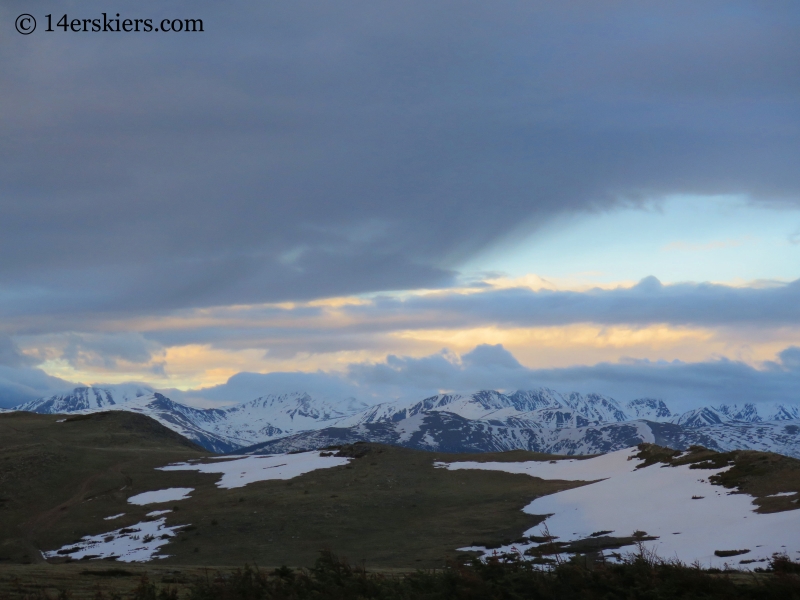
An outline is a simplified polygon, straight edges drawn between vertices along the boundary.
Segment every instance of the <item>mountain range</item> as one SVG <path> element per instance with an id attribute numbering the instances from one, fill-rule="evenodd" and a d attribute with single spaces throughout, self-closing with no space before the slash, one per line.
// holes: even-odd
<path id="1" fill-rule="evenodd" d="M 755 403 L 701 407 L 675 415 L 661 399 L 642 398 L 623 404 L 600 394 L 561 393 L 547 388 L 509 393 L 488 390 L 469 394 L 440 394 L 414 402 L 393 401 L 370 406 L 351 398 L 337 403 L 313 398 L 306 393 L 272 394 L 223 408 L 200 409 L 181 404 L 148 387 L 132 385 L 82 387 L 22 404 L 12 410 L 52 414 L 123 410 L 145 414 L 215 453 L 272 453 L 318 448 L 361 440 L 381 442 L 421 449 L 457 452 L 480 452 L 519 449 L 561 454 L 591 454 L 608 452 L 647 442 L 682 449 L 698 444 L 716 450 L 753 449 L 800 457 L 800 405 Z"/>

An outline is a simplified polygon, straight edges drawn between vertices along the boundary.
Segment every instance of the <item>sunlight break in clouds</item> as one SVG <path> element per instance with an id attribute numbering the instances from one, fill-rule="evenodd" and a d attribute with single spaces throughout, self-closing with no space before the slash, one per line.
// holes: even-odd
<path id="1" fill-rule="evenodd" d="M 800 283 L 759 282 L 750 286 L 680 284 L 664 285 L 651 277 L 632 285 L 613 285 L 574 291 L 536 285 L 541 279 L 531 275 L 520 280 L 522 287 L 491 285 L 291 303 L 229 306 L 176 311 L 165 316 L 102 321 L 94 325 L 108 332 L 80 333 L 72 332 L 17 336 L 19 355 L 54 377 L 86 383 L 148 381 L 157 386 L 189 389 L 219 385 L 238 372 L 345 372 L 354 364 L 383 361 L 390 354 L 420 358 L 447 348 L 460 354 L 482 344 L 503 344 L 526 368 L 543 369 L 633 360 L 699 362 L 725 357 L 755 366 L 774 358 L 782 349 L 797 344 Z"/>

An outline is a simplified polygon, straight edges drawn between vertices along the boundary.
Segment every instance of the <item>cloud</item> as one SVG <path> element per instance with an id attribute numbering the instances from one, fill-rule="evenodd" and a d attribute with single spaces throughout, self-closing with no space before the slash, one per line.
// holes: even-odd
<path id="1" fill-rule="evenodd" d="M 528 366 L 544 368 L 617 361 L 626 357 L 694 362 L 724 356 L 756 365 L 775 356 L 779 350 L 796 343 L 800 328 L 800 281 L 741 287 L 712 284 L 661 284 L 656 278 L 648 278 L 631 287 L 569 291 L 482 287 L 425 294 L 350 298 L 321 302 L 189 309 L 162 316 L 83 323 L 95 331 L 15 335 L 14 340 L 25 350 L 11 352 L 7 337 L 5 354 L 13 364 L 38 365 L 54 375 L 70 380 L 107 381 L 147 380 L 161 387 L 194 388 L 219 384 L 238 371 L 306 372 L 344 370 L 348 364 L 382 360 L 385 355 L 419 357 L 444 347 L 463 354 L 458 360 L 482 365 L 490 356 L 510 372 L 518 366 L 512 352 Z M 451 389 L 447 378 L 438 384 L 432 371 L 427 389 Z M 5 328 L 30 328 L 30 319 L 4 321 Z M 448 356 L 436 356 L 431 362 L 447 367 Z M 60 327 L 74 327 L 81 324 L 66 319 Z M 503 352 L 481 344 L 505 344 Z M 475 355 L 467 351 L 479 345 Z"/>
<path id="2" fill-rule="evenodd" d="M 48 375 L 40 369 L 27 367 L 13 367 L 0 365 L 0 408 L 9 408 L 24 402 L 73 388 L 76 384 Z"/>
<path id="3" fill-rule="evenodd" d="M 475 347 L 471 352 L 464 354 L 461 358 L 462 363 L 465 368 L 470 368 L 491 367 L 513 371 L 524 369 L 514 356 L 499 344 L 494 345 L 482 344 Z"/>
<path id="4" fill-rule="evenodd" d="M 248 401 L 269 394 L 284 394 L 298 392 L 305 392 L 316 398 L 337 401 L 360 395 L 358 388 L 338 375 L 321 372 L 312 373 L 288 372 L 280 372 L 267 374 L 243 372 L 230 377 L 225 384 L 186 392 L 179 392 L 175 395 L 191 402 L 194 399 L 208 400 L 223 404 Z"/>
<path id="5" fill-rule="evenodd" d="M 395 399 L 416 400 L 444 391 L 466 393 L 487 389 L 508 391 L 546 387 L 562 392 L 601 393 L 625 402 L 640 397 L 661 397 L 675 410 L 686 410 L 697 406 L 749 402 L 800 403 L 800 348 L 791 346 L 778 353 L 777 359 L 757 368 L 742 362 L 725 359 L 696 362 L 634 360 L 552 369 L 530 369 L 520 364 L 513 355 L 500 345 L 484 345 L 460 355 L 447 350 L 423 357 L 388 355 L 383 361 L 351 363 L 344 372 L 279 372 L 266 374 L 242 372 L 231 377 L 225 384 L 190 391 L 164 390 L 173 399 L 200 406 L 213 406 L 245 401 L 269 394 L 302 392 L 337 403 L 353 398 L 369 404 Z M 35 368 L 0 366 L 0 407 L 10 407 L 25 401 L 72 388 L 75 384 L 48 375 Z"/>
<path id="6" fill-rule="evenodd" d="M 586 323 L 602 326 L 625 325 L 633 328 L 664 324 L 671 327 L 780 329 L 800 325 L 800 280 L 763 286 L 739 287 L 707 283 L 662 285 L 655 277 L 647 277 L 633 287 L 576 291 L 533 290 L 528 288 L 479 288 L 466 294 L 458 290 L 423 295 L 385 296 L 333 307 L 300 305 L 283 307 L 242 307 L 232 310 L 224 308 L 203 311 L 201 324 L 191 327 L 195 314 L 176 315 L 170 326 L 152 326 L 146 337 L 165 345 L 210 342 L 219 347 L 263 347 L 276 356 L 288 356 L 313 349 L 316 353 L 360 349 L 380 349 L 399 341 L 386 338 L 397 333 L 425 330 L 461 330 L 484 327 L 513 328 L 554 327 Z"/>
<path id="7" fill-rule="evenodd" d="M 625 2 L 458 4 L 412 0 L 403 3 L 321 2 L 270 4 L 250 0 L 230 5 L 172 1 L 168 13 L 204 19 L 204 34 L 43 34 L 3 37 L 0 98 L 0 194 L 4 216 L 0 223 L 0 316 L 129 314 L 191 307 L 306 299 L 375 291 L 449 286 L 462 261 L 524 226 L 535 231 L 560 214 L 600 210 L 674 193 L 743 193 L 758 201 L 795 203 L 800 189 L 800 175 L 794 166 L 798 141 L 798 8 L 793 2 L 767 8 L 748 1 L 674 2 L 659 5 Z M 163 2 L 141 0 L 133 17 L 166 15 Z M 0 6 L 0 21 L 11 22 L 29 3 L 10 0 Z M 80 4 L 84 15 L 97 16 L 109 7 L 95 0 Z M 63 2 L 41 0 L 40 12 L 63 13 Z"/>
<path id="8" fill-rule="evenodd" d="M 509 391 L 548 387 L 561 392 L 602 393 L 623 402 L 642 397 L 663 398 L 675 411 L 687 410 L 698 406 L 750 402 L 800 403 L 800 369 L 797 362 L 800 350 L 794 346 L 781 352 L 777 361 L 758 369 L 744 363 L 723 359 L 693 363 L 637 360 L 553 369 L 530 369 L 523 366 L 501 345 L 481 345 L 460 356 L 447 350 L 420 358 L 390 355 L 383 361 L 351 364 L 345 373 L 277 373 L 269 374 L 239 373 L 225 384 L 208 389 L 188 392 L 186 396 L 213 400 L 243 401 L 270 393 L 302 391 L 334 401 L 351 397 L 369 403 L 398 399 L 417 400 L 442 392 L 469 393 L 486 389 Z"/>
<path id="9" fill-rule="evenodd" d="M 61 358 L 65 359 L 70 365 L 78 369 L 90 366 L 98 366 L 110 369 L 116 368 L 119 361 L 135 364 L 143 364 L 151 361 L 154 353 L 158 348 L 157 344 L 144 338 L 141 334 L 133 333 L 100 334 L 76 333 L 71 333 L 64 336 L 65 345 L 61 353 Z"/>
<path id="10" fill-rule="evenodd" d="M 481 286 L 466 293 L 456 289 L 421 295 L 384 295 L 338 302 L 220 307 L 209 309 L 176 311 L 162 317 L 155 316 L 149 319 L 67 320 L 59 324 L 47 319 L 40 324 L 43 334 L 24 336 L 26 340 L 64 339 L 43 332 L 59 327 L 86 328 L 141 329 L 144 334 L 80 334 L 79 346 L 125 342 L 144 352 L 155 352 L 158 348 L 175 345 L 211 343 L 215 346 L 235 349 L 259 347 L 287 356 L 311 349 L 317 352 L 380 347 L 387 342 L 379 336 L 397 332 L 432 329 L 453 330 L 486 326 L 511 327 L 548 327 L 585 323 L 639 326 L 659 324 L 713 328 L 772 328 L 793 327 L 800 324 L 800 279 L 789 283 L 772 282 L 741 287 L 708 283 L 662 284 L 654 277 L 647 277 L 634 286 L 576 291 Z M 19 330 L 30 329 L 30 320 L 20 320 Z M 16 322 L 8 321 L 3 325 L 13 333 Z"/>
<path id="11" fill-rule="evenodd" d="M 15 367 L 26 366 L 30 366 L 36 363 L 36 360 L 21 353 L 16 343 L 10 337 L 0 334 L 0 366 Z"/>
<path id="12" fill-rule="evenodd" d="M 735 287 L 708 283 L 663 285 L 652 275 L 630 288 L 596 289 L 583 292 L 540 290 L 536 291 L 525 288 L 511 288 L 467 294 L 445 293 L 416 296 L 405 299 L 381 297 L 372 304 L 348 307 L 346 311 L 356 316 L 393 315 L 392 325 L 396 327 L 399 314 L 406 318 L 406 327 L 425 327 L 435 320 L 440 328 L 472 326 L 489 323 L 518 326 L 548 326 L 574 323 L 639 324 L 667 323 L 672 325 L 729 326 L 757 324 L 771 326 L 794 325 L 800 323 L 800 280 L 766 287 Z"/>
<path id="13" fill-rule="evenodd" d="M 723 359 L 696 363 L 631 361 L 554 369 L 529 369 L 520 365 L 500 346 L 479 346 L 459 360 L 448 352 L 419 359 L 388 357 L 385 363 L 352 365 L 348 374 L 350 379 L 364 386 L 374 386 L 404 397 L 429 394 L 442 390 L 472 392 L 482 389 L 510 390 L 549 387 L 562 392 L 602 393 L 626 401 L 641 397 L 656 397 L 665 399 L 674 409 L 683 410 L 709 404 L 753 402 L 800 402 L 800 369 L 798 360 L 800 349 L 794 347 L 781 351 L 776 368 L 757 369 L 745 363 Z"/>
<path id="14" fill-rule="evenodd" d="M 800 347 L 792 346 L 785 349 L 778 354 L 779 362 L 777 366 L 788 370 L 796 371 L 800 371 Z"/>

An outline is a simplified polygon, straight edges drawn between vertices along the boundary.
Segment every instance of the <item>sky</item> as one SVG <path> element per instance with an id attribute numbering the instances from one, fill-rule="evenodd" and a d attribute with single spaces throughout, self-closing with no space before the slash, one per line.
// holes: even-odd
<path id="1" fill-rule="evenodd" d="M 541 387 L 606 394 L 625 401 L 644 396 L 662 398 L 675 408 L 727 402 L 800 402 L 800 42 L 800 7 L 796 2 L 578 0 L 574 2 L 322 1 L 270 2 L 40 0 L 7 0 L 0 7 L 0 251 L 0 408 L 78 385 L 141 382 L 200 406 L 247 400 L 267 393 L 305 391 L 334 400 L 352 396 L 369 403 L 443 392 Z M 101 19 L 103 12 L 123 18 L 202 19 L 204 32 L 47 32 L 45 15 Z M 32 12 L 39 26 L 28 36 L 10 27 L 19 14 Z"/>

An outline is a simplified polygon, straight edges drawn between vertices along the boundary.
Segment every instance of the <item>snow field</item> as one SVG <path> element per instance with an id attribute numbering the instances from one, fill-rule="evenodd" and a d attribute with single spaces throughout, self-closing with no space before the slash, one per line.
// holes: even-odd
<path id="1" fill-rule="evenodd" d="M 158 555 L 159 548 L 165 545 L 176 535 L 176 531 L 187 525 L 178 525 L 170 527 L 165 525 L 165 517 L 154 521 L 144 521 L 124 528 L 93 536 L 84 536 L 79 543 L 66 545 L 58 550 L 42 553 L 45 559 L 64 557 L 69 557 L 75 560 L 87 557 L 98 559 L 114 557 L 119 561 L 126 562 L 144 562 L 158 558 L 166 558 L 167 555 Z"/>
<path id="2" fill-rule="evenodd" d="M 536 499 L 522 510 L 530 514 L 549 515 L 544 523 L 525 532 L 525 536 L 542 535 L 543 524 L 561 543 L 584 539 L 599 531 L 611 531 L 613 536 L 626 537 L 638 530 L 659 538 L 644 544 L 664 559 L 677 559 L 690 564 L 698 560 L 703 567 L 723 568 L 726 563 L 731 567 L 745 569 L 763 565 L 775 553 L 785 553 L 796 561 L 800 556 L 800 510 L 766 514 L 755 513 L 751 495 L 732 493 L 725 488 L 708 483 L 708 478 L 727 469 L 689 469 L 688 465 L 668 467 L 658 463 L 641 469 L 635 469 L 641 462 L 633 458 L 637 449 L 627 449 L 586 460 L 561 460 L 552 462 L 502 463 L 464 462 L 438 465 L 453 470 L 469 468 L 520 473 L 545 479 L 600 481 Z M 738 556 L 717 557 L 714 551 L 749 550 Z M 528 543 L 514 546 L 520 553 L 538 544 Z M 510 546 L 497 551 L 512 551 Z"/>
<path id="3" fill-rule="evenodd" d="M 128 498 L 129 503 L 137 505 L 143 505 L 181 500 L 187 499 L 194 488 L 167 488 L 167 489 L 145 492 Z"/>
<path id="4" fill-rule="evenodd" d="M 217 483 L 217 486 L 224 489 L 238 488 L 258 481 L 275 480 L 287 480 L 318 469 L 345 465 L 351 460 L 345 457 L 321 456 L 321 452 L 314 451 L 294 454 L 233 456 L 228 460 L 219 460 L 209 463 L 179 463 L 158 468 L 165 471 L 194 470 L 204 473 L 217 473 L 223 476 Z"/>

